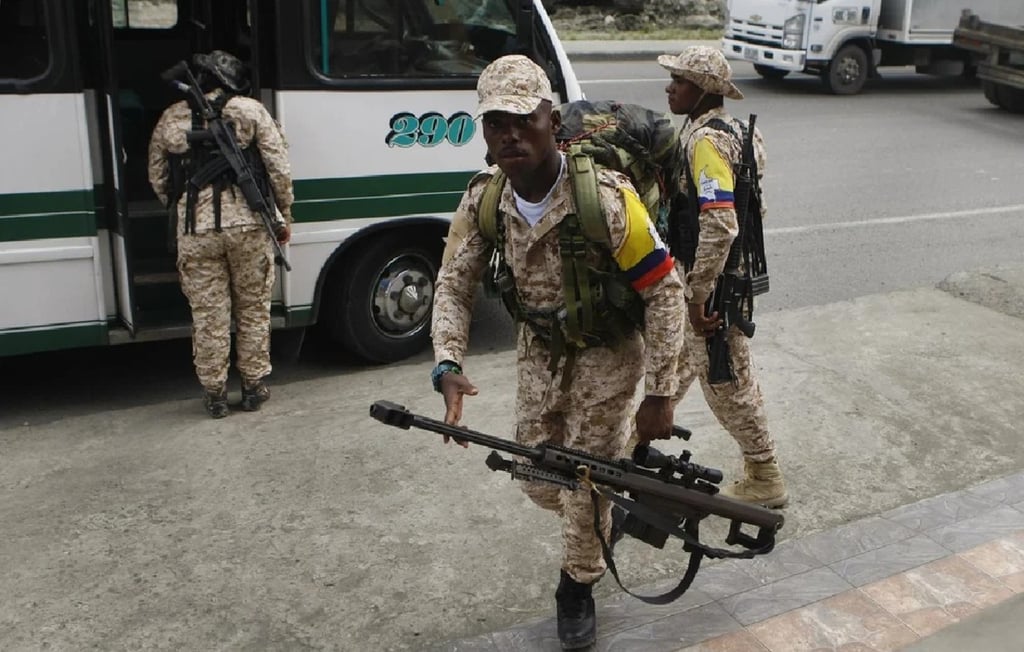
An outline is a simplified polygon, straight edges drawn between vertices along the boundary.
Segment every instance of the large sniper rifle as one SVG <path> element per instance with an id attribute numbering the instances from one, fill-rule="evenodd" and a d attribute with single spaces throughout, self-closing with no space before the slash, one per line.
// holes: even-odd
<path id="1" fill-rule="evenodd" d="M 185 61 L 181 61 L 160 75 L 163 79 L 188 96 L 194 111 L 198 111 L 206 124 L 206 129 L 194 129 L 187 134 L 187 140 L 192 146 L 215 144 L 222 155 L 221 162 L 206 166 L 187 181 L 191 190 L 196 192 L 229 169 L 234 173 L 236 183 L 251 210 L 259 215 L 270 237 L 275 253 L 275 262 L 291 272 L 291 267 L 277 238 L 275 214 L 270 203 L 257 183 L 253 170 L 238 144 L 234 130 L 224 119 L 219 109 L 214 107 L 202 92 L 200 85 Z"/>
<path id="2" fill-rule="evenodd" d="M 389 401 L 375 401 L 370 408 L 370 415 L 385 424 L 404 429 L 414 427 L 452 437 L 458 441 L 475 443 L 492 449 L 485 462 L 490 470 L 509 472 L 513 479 L 553 483 L 571 490 L 589 490 L 594 503 L 595 528 L 609 569 L 618 581 L 610 543 L 602 535 L 598 498 L 602 495 L 627 513 L 625 520 L 613 526 L 613 535 L 616 528 L 659 549 L 663 548 L 670 535 L 682 539 L 684 551 L 690 552 L 690 561 L 684 576 L 675 588 L 660 596 L 640 596 L 623 589 L 641 600 L 654 604 L 667 604 L 682 595 L 693 581 L 702 558 L 749 558 L 770 552 L 774 546 L 776 533 L 784 521 L 783 516 L 765 508 L 717 495 L 721 471 L 691 463 L 689 450 L 678 457 L 663 454 L 647 445 L 638 445 L 631 459 L 610 460 L 573 449 L 549 445 L 532 447 L 414 414 L 404 407 Z M 741 546 L 742 550 L 712 548 L 699 541 L 699 521 L 711 514 L 730 520 L 726 544 Z M 677 426 L 673 434 L 688 440 L 690 432 Z M 758 528 L 753 536 L 742 531 L 745 524 Z M 508 453 L 519 459 L 505 459 L 497 451 Z"/>
<path id="3" fill-rule="evenodd" d="M 723 324 L 706 342 L 709 362 L 708 381 L 711 385 L 735 381 L 736 377 L 731 364 L 727 334 L 734 324 L 747 338 L 753 338 L 756 325 L 751 321 L 753 314 L 753 297 L 768 292 L 769 282 L 764 254 L 763 233 L 760 214 L 751 217 L 751 193 L 759 193 L 756 163 L 753 143 L 756 115 L 751 114 L 743 140 L 741 162 L 734 167 L 735 180 L 734 199 L 739 232 L 732 244 L 722 273 L 718 277 L 714 291 L 708 300 L 706 314 L 717 313 Z M 760 211 L 760 201 L 754 205 Z"/>

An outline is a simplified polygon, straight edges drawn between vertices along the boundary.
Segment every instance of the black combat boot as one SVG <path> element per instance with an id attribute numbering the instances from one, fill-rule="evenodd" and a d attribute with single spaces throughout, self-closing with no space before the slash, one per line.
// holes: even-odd
<path id="1" fill-rule="evenodd" d="M 592 595 L 592 585 L 579 583 L 563 570 L 559 585 L 556 591 L 557 629 L 559 639 L 563 650 L 574 650 L 586 648 L 596 641 L 596 624 L 595 605 Z"/>
<path id="2" fill-rule="evenodd" d="M 243 383 L 242 391 L 241 408 L 245 411 L 257 411 L 263 403 L 269 400 L 270 394 L 269 388 L 262 381 L 258 381 L 253 387 L 247 388 Z"/>
<path id="3" fill-rule="evenodd" d="M 204 406 L 208 414 L 215 419 L 227 417 L 229 412 L 227 397 L 226 390 L 214 391 L 206 390 L 204 397 Z"/>

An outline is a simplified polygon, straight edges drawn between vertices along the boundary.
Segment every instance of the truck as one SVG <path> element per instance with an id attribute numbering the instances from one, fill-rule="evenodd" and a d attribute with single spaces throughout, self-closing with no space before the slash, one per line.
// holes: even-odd
<path id="1" fill-rule="evenodd" d="M 1024 26 L 989 22 L 970 10 L 964 10 L 959 24 L 954 33 L 954 45 L 970 52 L 979 58 L 977 73 L 984 96 L 993 104 L 1012 113 L 1024 113 Z"/>
<path id="2" fill-rule="evenodd" d="M 318 328 L 349 357 L 380 365 L 409 357 L 428 346 L 434 284 L 451 218 L 471 176 L 485 166 L 486 147 L 475 115 L 477 76 L 490 61 L 506 53 L 525 53 L 547 70 L 559 103 L 582 98 L 580 85 L 540 0 L 167 0 L 0 0 L 0 259 L 0 357 L 78 347 L 94 347 L 191 336 L 191 314 L 179 284 L 165 208 L 147 180 L 147 151 L 152 129 L 164 109 L 185 96 L 161 79 L 161 72 L 196 53 L 223 48 L 248 64 L 252 91 L 283 126 L 289 146 L 295 196 L 292 237 L 285 253 L 292 269 L 278 269 L 270 318 L 274 329 Z"/>
<path id="3" fill-rule="evenodd" d="M 885 66 L 914 66 L 918 73 L 973 76 L 978 62 L 978 54 L 953 45 L 953 36 L 966 2 L 973 5 L 973 11 L 995 23 L 1012 24 L 1024 23 L 1024 3 L 1020 0 L 728 0 L 729 15 L 722 42 L 723 51 L 727 58 L 751 62 L 758 74 L 767 79 L 781 79 L 794 72 L 819 76 L 828 91 L 838 95 L 852 95 L 860 92 L 868 79 L 878 74 L 878 68 Z"/>

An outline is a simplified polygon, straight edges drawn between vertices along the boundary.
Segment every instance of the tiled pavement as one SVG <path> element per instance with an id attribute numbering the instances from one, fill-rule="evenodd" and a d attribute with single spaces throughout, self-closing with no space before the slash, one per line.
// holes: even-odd
<path id="1" fill-rule="evenodd" d="M 599 638 L 595 652 L 795 652 L 815 650 L 896 651 L 951 624 L 1024 591 L 1024 472 L 960 491 L 941 495 L 800 539 L 782 542 L 772 554 L 753 560 L 729 560 L 703 568 L 693 588 L 671 605 L 653 607 L 622 594 L 598 604 Z M 454 652 L 486 651 L 517 652 L 559 650 L 553 617 L 473 638 L 451 641 L 433 649 Z M 654 593 L 675 582 L 641 588 L 641 592 Z"/>

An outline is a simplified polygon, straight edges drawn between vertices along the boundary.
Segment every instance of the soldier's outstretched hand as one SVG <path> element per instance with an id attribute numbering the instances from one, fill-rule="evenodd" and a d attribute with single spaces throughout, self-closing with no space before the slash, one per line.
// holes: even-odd
<path id="1" fill-rule="evenodd" d="M 464 395 L 474 396 L 478 394 L 478 390 L 468 379 L 464 374 L 446 373 L 441 377 L 440 386 L 446 409 L 444 421 L 450 425 L 459 425 L 462 417 Z M 468 449 L 468 442 L 455 439 L 456 444 Z M 449 440 L 449 436 L 445 435 L 444 440 L 446 444 Z"/>

